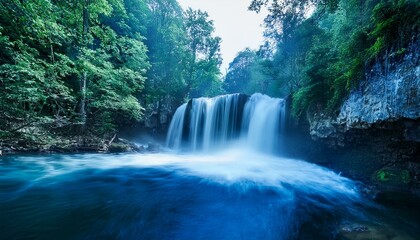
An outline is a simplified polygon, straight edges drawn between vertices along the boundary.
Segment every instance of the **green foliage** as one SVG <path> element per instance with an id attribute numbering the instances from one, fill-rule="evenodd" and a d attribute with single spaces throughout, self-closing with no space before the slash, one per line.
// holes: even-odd
<path id="1" fill-rule="evenodd" d="M 389 181 L 392 174 L 389 172 L 385 170 L 381 170 L 376 173 L 376 179 L 381 182 L 384 182 Z"/>
<path id="2" fill-rule="evenodd" d="M 224 87 L 227 92 L 232 93 L 241 93 L 252 94 L 252 92 L 248 92 L 249 86 L 251 82 L 255 81 L 252 77 L 252 68 L 255 64 L 257 60 L 256 57 L 257 57 L 255 52 L 249 49 L 247 49 L 237 54 L 235 58 L 229 65 L 229 69 L 224 81 Z"/>
<path id="3" fill-rule="evenodd" d="M 267 94 L 276 87 L 272 85 L 273 82 L 270 75 L 270 72 L 272 68 L 271 61 L 268 61 L 261 58 L 258 53 L 249 49 L 245 49 L 244 51 L 240 52 L 230 64 L 229 67 L 228 72 L 223 83 L 223 86 L 226 91 L 230 93 L 239 93 L 252 94 L 256 92 L 260 92 L 266 94 Z"/>
<path id="4" fill-rule="evenodd" d="M 350 91 L 358 87 L 359 81 L 363 79 L 366 71 L 379 56 L 386 55 L 401 56 L 406 52 L 407 46 L 418 38 L 420 31 L 420 5 L 418 1 L 412 0 L 369 0 L 365 1 L 347 0 L 317 0 L 299 1 L 293 0 L 279 1 L 253 0 L 249 9 L 259 12 L 262 7 L 267 7 L 269 14 L 266 19 L 266 35 L 276 44 L 272 55 L 264 58 L 271 62 L 272 70 L 264 72 L 269 73 L 276 87 L 274 95 L 283 96 L 293 94 L 293 113 L 298 117 L 303 115 L 309 109 L 334 114 L 347 96 Z M 251 67 L 240 71 L 245 72 L 250 71 Z M 307 13 L 314 10 L 312 15 Z"/>
<path id="5" fill-rule="evenodd" d="M 183 11 L 177 2 L 173 0 L 150 0 L 146 2 L 150 7 L 146 21 L 147 33 L 147 37 L 145 41 L 148 48 L 148 54 L 149 58 L 152 63 L 150 69 L 147 73 L 147 78 L 143 95 L 146 105 L 161 101 L 169 96 L 173 96 L 177 105 L 184 99 L 184 92 L 186 87 L 185 78 L 187 55 L 187 44 L 186 33 L 184 27 Z"/>
<path id="6" fill-rule="evenodd" d="M 383 0 L 374 7 L 372 15 L 372 21 L 374 26 L 369 35 L 374 39 L 374 44 L 368 49 L 370 57 L 373 58 L 380 54 L 384 54 L 384 51 L 389 50 L 393 48 L 397 51 L 399 51 L 405 47 L 420 30 L 420 4 L 414 0 Z"/>
<path id="7" fill-rule="evenodd" d="M 148 107 L 147 111 L 154 112 L 159 112 L 159 108 L 163 105 L 169 106 L 174 108 L 178 106 L 188 98 L 193 97 L 217 95 L 222 92 L 220 77 L 219 66 L 221 61 L 220 54 L 220 38 L 213 36 L 214 32 L 213 22 L 208 17 L 207 12 L 196 11 L 189 9 L 184 12 L 175 0 L 147 0 L 150 7 L 149 19 L 147 21 L 147 37 L 145 41 L 148 48 L 148 55 L 151 62 L 151 67 L 147 74 L 147 79 L 145 83 L 145 88 L 142 94 L 142 99 Z"/>
<path id="8" fill-rule="evenodd" d="M 219 67 L 221 63 L 220 47 L 221 39 L 222 38 L 213 36 L 215 30 L 213 21 L 208 19 L 208 14 L 199 10 L 193 10 L 190 8 L 184 12 L 186 33 L 187 35 L 188 48 L 186 78 L 187 90 L 187 96 L 191 97 L 212 96 L 220 94 L 222 83 L 220 80 L 220 74 Z"/>
<path id="9" fill-rule="evenodd" d="M 376 180 L 382 183 L 393 184 L 407 184 L 411 182 L 411 178 L 410 173 L 408 170 L 404 169 L 397 169 L 399 168 L 394 169 L 390 168 L 391 169 L 383 169 L 379 170 L 374 174 L 375 180 Z"/>
<path id="10" fill-rule="evenodd" d="M 406 184 L 411 182 L 411 178 L 410 173 L 408 170 L 402 170 L 400 174 L 400 177 L 403 183 L 407 183 Z"/>
<path id="11" fill-rule="evenodd" d="M 21 1 L 5 0 L 0 2 L 0 77 L 0 132 L 3 137 L 19 134 L 21 129 L 41 125 L 53 129 L 65 126 L 70 126 L 81 134 L 95 133 L 97 135 L 109 134 L 141 120 L 145 111 L 145 106 L 168 99 L 176 106 L 189 96 L 216 95 L 223 91 L 218 68 L 221 62 L 220 51 L 220 38 L 214 36 L 214 27 L 206 12 L 190 10 L 184 12 L 175 0 L 97 0 L 93 1 L 79 0 L 72 1 L 36 0 Z"/>

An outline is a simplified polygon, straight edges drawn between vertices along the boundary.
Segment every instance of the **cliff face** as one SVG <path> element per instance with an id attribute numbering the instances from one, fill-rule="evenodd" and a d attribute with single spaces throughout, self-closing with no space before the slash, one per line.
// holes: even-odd
<path id="1" fill-rule="evenodd" d="M 354 128 L 367 128 L 376 123 L 386 121 L 393 121 L 403 119 L 418 119 L 420 116 L 420 76 L 419 51 L 412 49 L 410 54 L 407 54 L 401 63 L 388 63 L 388 59 L 382 64 L 377 64 L 373 67 L 366 80 L 360 84 L 359 90 L 352 92 L 341 108 L 340 113 L 337 119 L 338 124 L 345 126 L 346 130 Z"/>
<path id="2" fill-rule="evenodd" d="M 420 188 L 420 50 L 420 44 L 415 44 L 407 52 L 403 59 L 391 56 L 374 65 L 364 81 L 360 83 L 359 88 L 351 93 L 342 106 L 337 117 L 328 117 L 319 113 L 310 117 L 310 133 L 313 139 L 324 143 L 335 151 L 335 158 L 330 161 L 331 167 L 353 176 L 358 175 L 362 178 L 368 178 L 379 185 L 387 187 L 405 187 L 412 190 Z"/>

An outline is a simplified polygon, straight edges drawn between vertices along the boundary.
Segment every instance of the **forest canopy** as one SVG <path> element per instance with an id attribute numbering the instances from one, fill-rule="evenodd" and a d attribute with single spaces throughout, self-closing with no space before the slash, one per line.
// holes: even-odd
<path id="1" fill-rule="evenodd" d="M 351 89 L 356 88 L 372 64 L 390 56 L 404 56 L 409 46 L 418 41 L 420 26 L 420 2 L 415 0 L 250 0 L 249 10 L 259 12 L 264 8 L 269 12 L 264 21 L 266 42 L 257 50 L 243 49 L 230 64 L 226 75 L 222 76 L 219 69 L 222 60 L 220 50 L 221 38 L 216 36 L 214 23 L 205 11 L 190 9 L 183 10 L 175 0 L 4 0 L 0 4 L 0 138 L 31 137 L 38 128 L 42 127 L 52 133 L 61 131 L 74 134 L 109 135 L 131 126 L 165 107 L 172 114 L 176 107 L 190 98 L 240 92 L 249 94 L 260 92 L 276 97 L 293 96 L 293 114 L 298 117 L 314 107 L 329 114 L 334 114 Z"/>
<path id="2" fill-rule="evenodd" d="M 293 105 L 292 109 L 295 116 L 301 116 L 310 108 L 315 108 L 328 114 L 333 114 L 339 107 L 344 99 L 351 90 L 357 88 L 359 81 L 363 79 L 367 70 L 376 62 L 391 56 L 395 57 L 404 56 L 409 46 L 419 41 L 420 25 L 420 2 L 416 0 L 308 0 L 301 1 L 290 0 L 252 0 L 249 9 L 258 12 L 263 8 L 267 8 L 268 14 L 265 20 L 265 35 L 267 42 L 256 51 L 247 49 L 237 55 L 230 66 L 224 82 L 225 89 L 229 92 L 256 91 L 279 97 L 292 96 L 293 100 Z"/>
<path id="3" fill-rule="evenodd" d="M 175 106 L 191 97 L 220 93 L 222 86 L 219 69 L 221 61 L 220 52 L 220 38 L 214 36 L 214 26 L 207 13 L 199 10 L 188 9 L 184 12 L 176 0 L 24 0 L 5 0 L 0 3 L 0 96 L 0 137 L 5 138 L 23 133 L 19 130 L 32 126 L 46 126 L 50 129 L 68 128 L 83 134 L 89 133 L 98 135 L 115 132 L 120 128 L 142 119 L 146 108 L 164 100 Z"/>

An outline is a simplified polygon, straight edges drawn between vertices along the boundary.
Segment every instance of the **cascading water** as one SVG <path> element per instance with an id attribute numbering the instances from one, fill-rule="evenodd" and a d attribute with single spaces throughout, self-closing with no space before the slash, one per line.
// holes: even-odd
<path id="1" fill-rule="evenodd" d="M 184 104 L 178 108 L 175 113 L 168 132 L 167 141 L 167 145 L 171 144 L 171 146 L 177 149 L 181 148 L 182 134 L 183 130 L 182 126 L 184 125 L 184 119 L 183 115 L 185 114 L 186 104 Z"/>
<path id="2" fill-rule="evenodd" d="M 244 131 L 244 136 L 247 140 L 248 145 L 265 152 L 272 153 L 281 148 L 280 141 L 281 134 L 285 126 L 285 102 L 283 99 L 273 98 L 260 94 L 253 94 L 245 106 L 244 115 L 242 123 Z"/>
<path id="3" fill-rule="evenodd" d="M 249 97 L 242 94 L 233 94 L 220 96 L 212 98 L 203 98 L 193 99 L 177 109 L 170 126 L 167 139 L 167 147 L 175 149 L 200 150 L 208 151 L 228 144 L 235 140 L 239 140 L 246 143 L 248 147 L 268 153 L 273 153 L 280 149 L 280 142 L 281 132 L 285 124 L 285 102 L 283 99 L 273 98 L 258 93 Z"/>
<path id="4" fill-rule="evenodd" d="M 0 159 L 0 239 L 115 239 L 182 240 L 197 239 L 222 240 L 249 239 L 253 240 L 324 239 L 396 239 L 413 240 L 420 235 L 419 224 L 407 221 L 390 210 L 380 210 L 362 197 L 354 182 L 329 170 L 307 162 L 259 153 L 275 153 L 281 145 L 281 134 L 285 119 L 285 101 L 258 94 L 250 96 L 235 94 L 211 98 L 194 99 L 178 108 L 173 118 L 166 143 L 173 149 L 200 150 L 220 150 L 211 152 L 142 154 L 96 155 L 92 154 L 33 156 L 7 156 Z M 369 232 L 340 232 L 342 223 L 359 224 L 369 227 Z M 219 149 L 228 145 L 233 145 L 226 149 Z"/>

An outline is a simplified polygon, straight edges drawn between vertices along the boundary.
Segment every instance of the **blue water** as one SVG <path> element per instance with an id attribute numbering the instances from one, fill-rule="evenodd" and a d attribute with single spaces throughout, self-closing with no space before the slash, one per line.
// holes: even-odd
<path id="1" fill-rule="evenodd" d="M 355 183 L 328 170 L 306 162 L 257 154 L 239 149 L 212 155 L 140 154 L 105 155 L 79 155 L 11 156 L 0 158 L 0 239 L 193 239 L 349 239 L 340 234 L 340 225 L 344 222 L 368 222 L 377 227 L 389 228 L 386 217 L 375 216 L 375 212 L 387 213 L 386 209 L 374 205 L 362 197 Z M 398 238 L 387 239 L 416 239 L 415 226 L 401 218 L 400 222 L 413 231 L 397 229 L 393 232 Z"/>

